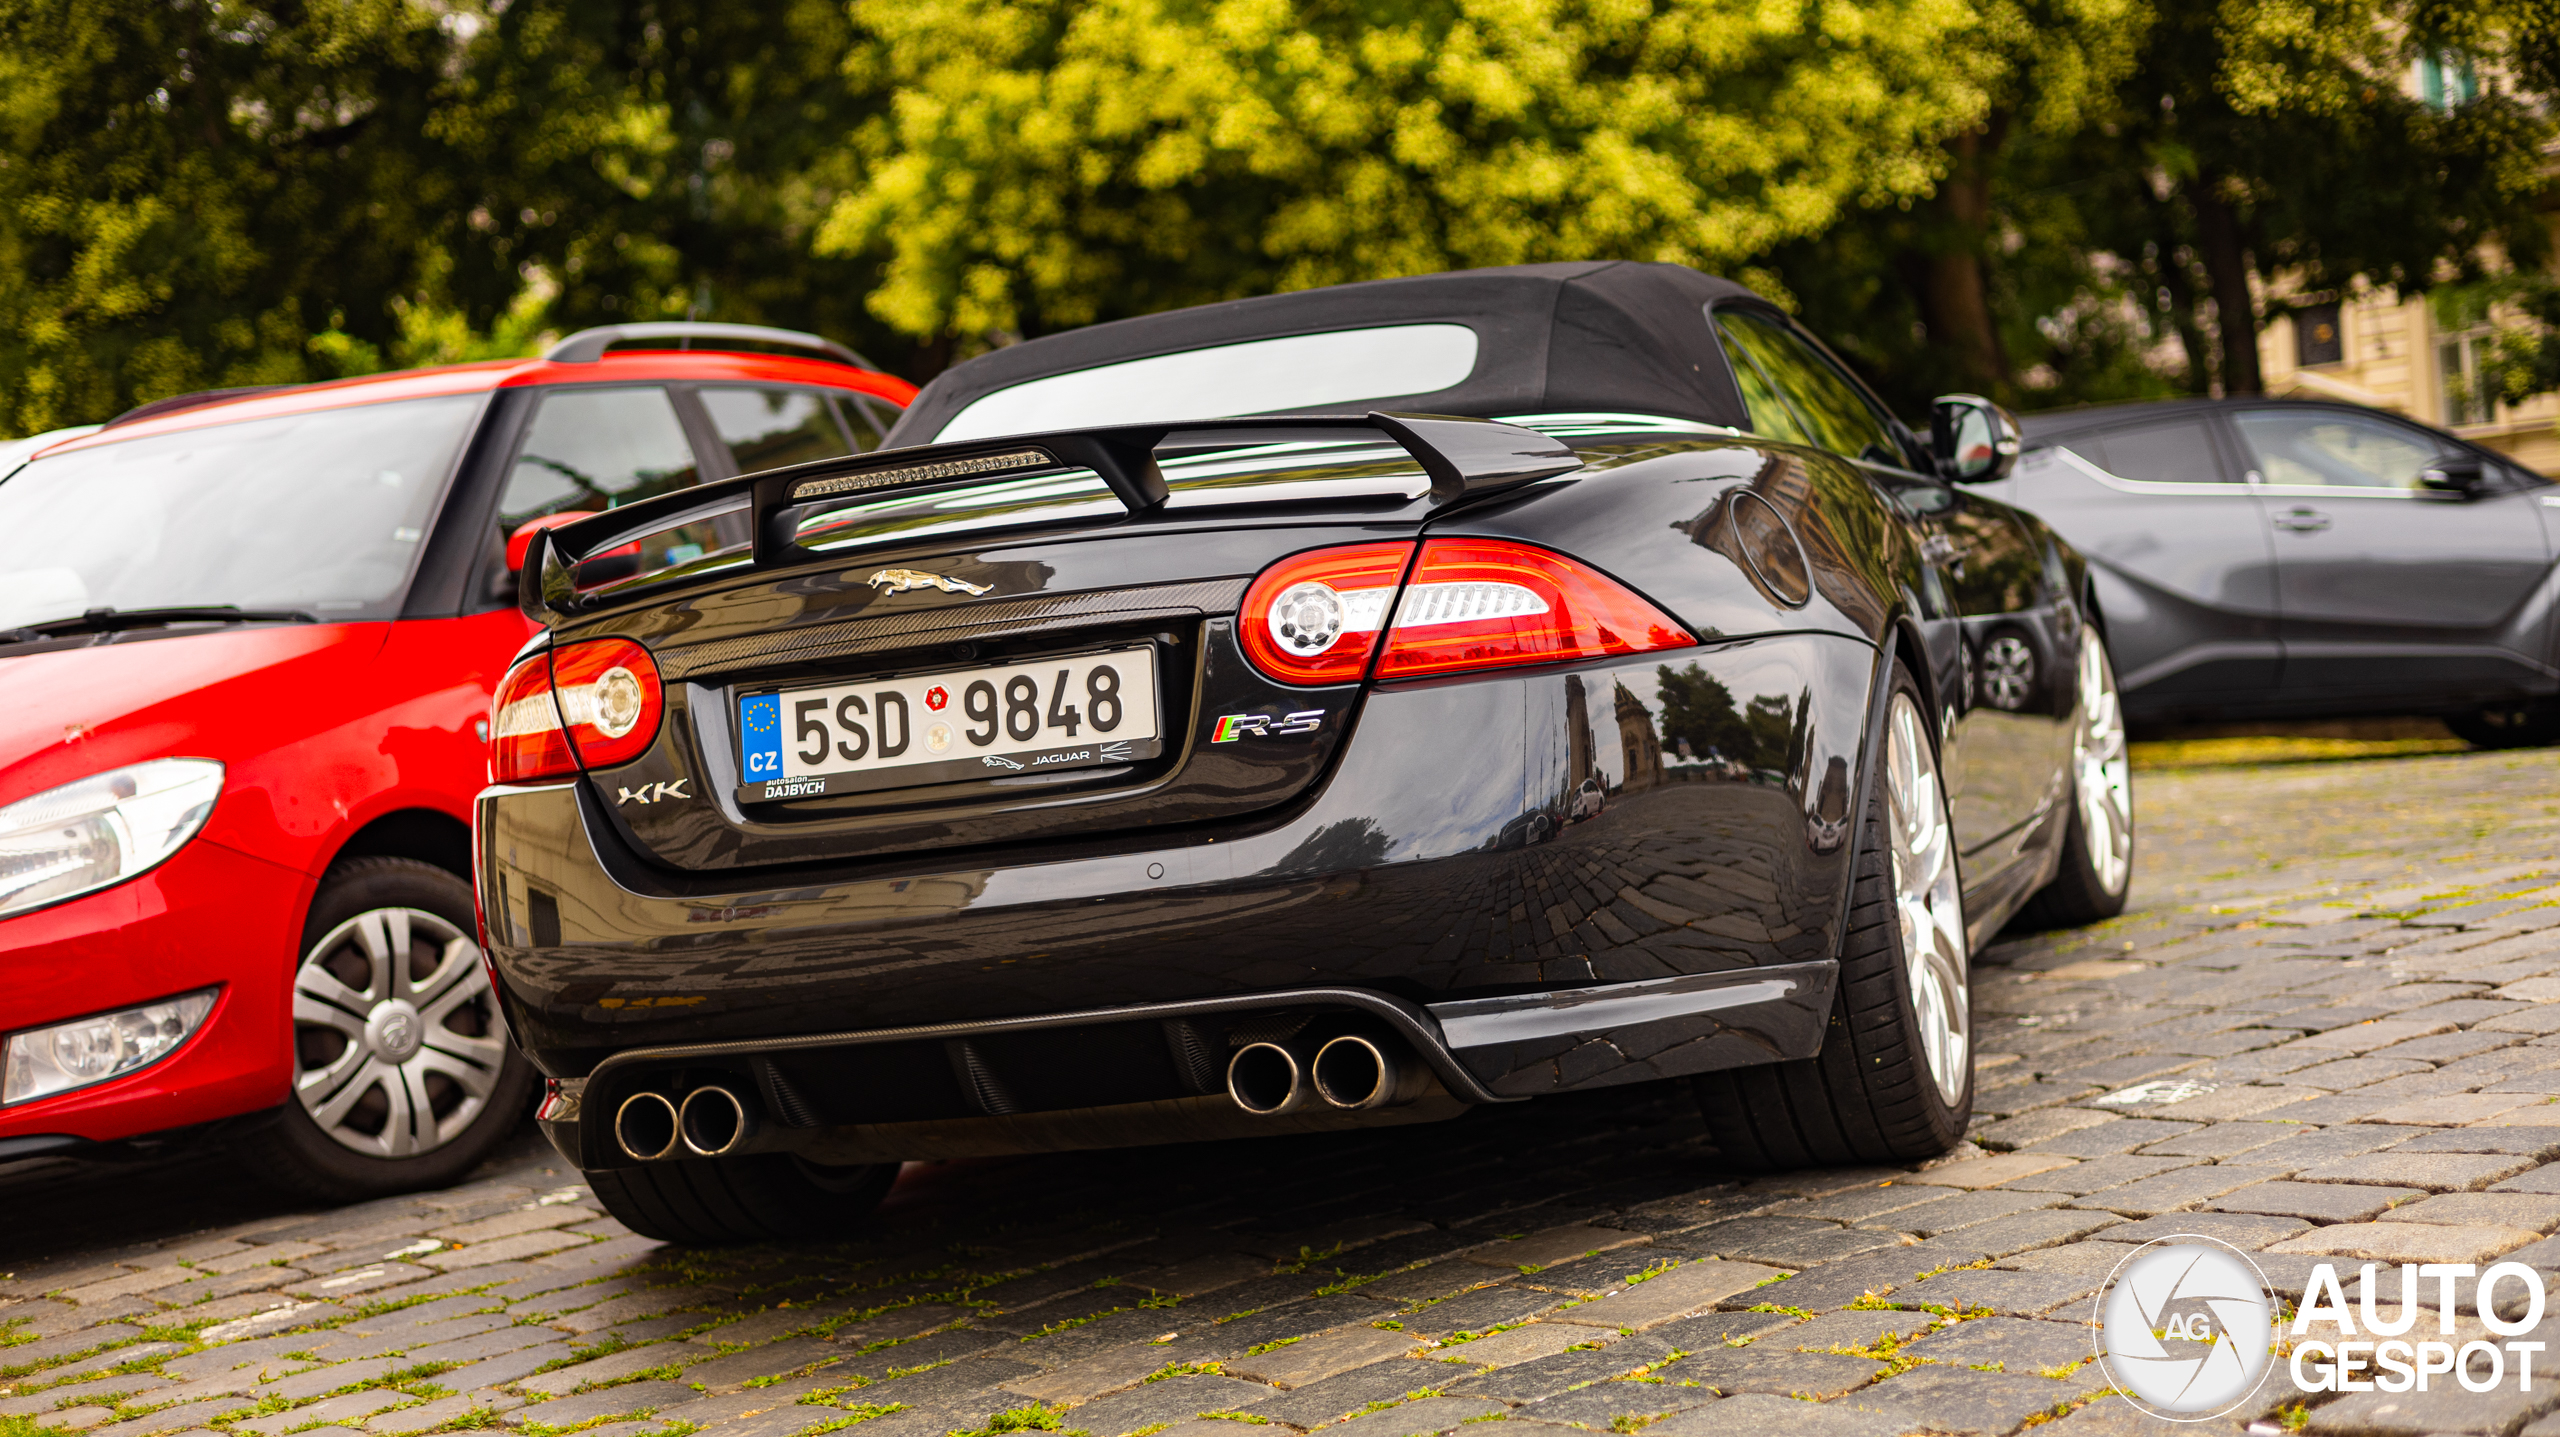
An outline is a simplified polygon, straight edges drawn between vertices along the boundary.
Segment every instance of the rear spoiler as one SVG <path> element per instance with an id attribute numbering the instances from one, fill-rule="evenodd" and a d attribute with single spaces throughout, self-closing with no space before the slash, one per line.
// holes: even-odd
<path id="1" fill-rule="evenodd" d="M 1169 493 L 1153 453 L 1169 434 L 1207 438 L 1233 431 L 1233 447 L 1260 446 L 1296 434 L 1365 430 L 1385 435 L 1410 453 L 1430 479 L 1429 502 L 1434 511 L 1581 468 L 1582 458 L 1564 442 L 1526 428 L 1478 418 L 1373 412 L 1363 415 L 1322 415 L 1159 422 L 891 449 L 739 476 L 648 499 L 534 534 L 523 564 L 518 598 L 527 615 L 540 623 L 611 605 L 611 595 L 581 596 L 574 581 L 575 565 L 666 529 L 746 512 L 752 529 L 752 570 L 789 567 L 823 558 L 798 544 L 797 511 L 841 497 L 876 498 L 1081 468 L 1099 476 L 1132 517 L 1160 509 Z"/>

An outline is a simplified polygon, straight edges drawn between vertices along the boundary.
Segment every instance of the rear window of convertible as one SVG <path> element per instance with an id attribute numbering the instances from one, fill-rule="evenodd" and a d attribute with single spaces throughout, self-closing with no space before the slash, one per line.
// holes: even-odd
<path id="1" fill-rule="evenodd" d="M 931 443 L 1111 425 L 1223 418 L 1434 392 L 1463 383 L 1475 369 L 1478 335 L 1465 325 L 1436 323 L 1359 329 L 1243 342 L 1127 361 L 1035 379 L 987 394 L 963 407 Z"/>

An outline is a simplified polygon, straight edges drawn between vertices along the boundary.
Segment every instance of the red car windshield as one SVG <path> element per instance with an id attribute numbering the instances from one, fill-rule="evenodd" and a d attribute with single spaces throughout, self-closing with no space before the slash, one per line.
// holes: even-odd
<path id="1" fill-rule="evenodd" d="M 406 400 L 215 425 L 84 448 L 36 459 L 0 483 L 0 629 L 77 617 L 89 610 L 228 605 L 251 610 L 301 610 L 323 621 L 391 617 L 413 569 L 436 505 L 483 400 L 469 395 Z"/>

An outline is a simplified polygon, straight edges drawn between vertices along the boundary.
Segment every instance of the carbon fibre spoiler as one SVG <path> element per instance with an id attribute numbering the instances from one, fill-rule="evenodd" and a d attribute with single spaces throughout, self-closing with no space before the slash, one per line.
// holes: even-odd
<path id="1" fill-rule="evenodd" d="M 1072 470 L 1095 473 L 1133 517 L 1162 508 L 1169 492 L 1153 454 L 1168 434 L 1235 433 L 1234 447 L 1260 446 L 1288 438 L 1364 430 L 1387 437 L 1410 453 L 1430 479 L 1429 502 L 1434 511 L 1577 469 L 1584 461 L 1562 441 L 1523 427 L 1469 417 L 1372 412 L 1360 415 L 1270 416 L 1105 427 L 891 449 L 743 475 L 658 496 L 534 534 L 520 574 L 519 604 L 531 619 L 546 622 L 615 606 L 614 592 L 582 594 L 574 583 L 577 564 L 673 527 L 746 514 L 753 535 L 751 567 L 724 566 L 720 576 L 796 566 L 823 558 L 796 542 L 800 512 L 838 500 L 864 500 Z M 635 587 L 631 600 L 654 597 L 660 588 L 654 584 Z"/>

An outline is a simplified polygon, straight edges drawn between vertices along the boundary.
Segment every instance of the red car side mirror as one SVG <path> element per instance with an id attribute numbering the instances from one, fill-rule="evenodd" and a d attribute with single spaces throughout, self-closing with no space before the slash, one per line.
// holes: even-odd
<path id="1" fill-rule="evenodd" d="M 519 573 L 524 565 L 533 536 L 542 531 L 592 516 L 592 511 L 566 511 L 536 517 L 525 522 L 512 531 L 508 539 L 506 549 L 506 568 L 509 573 Z"/>

